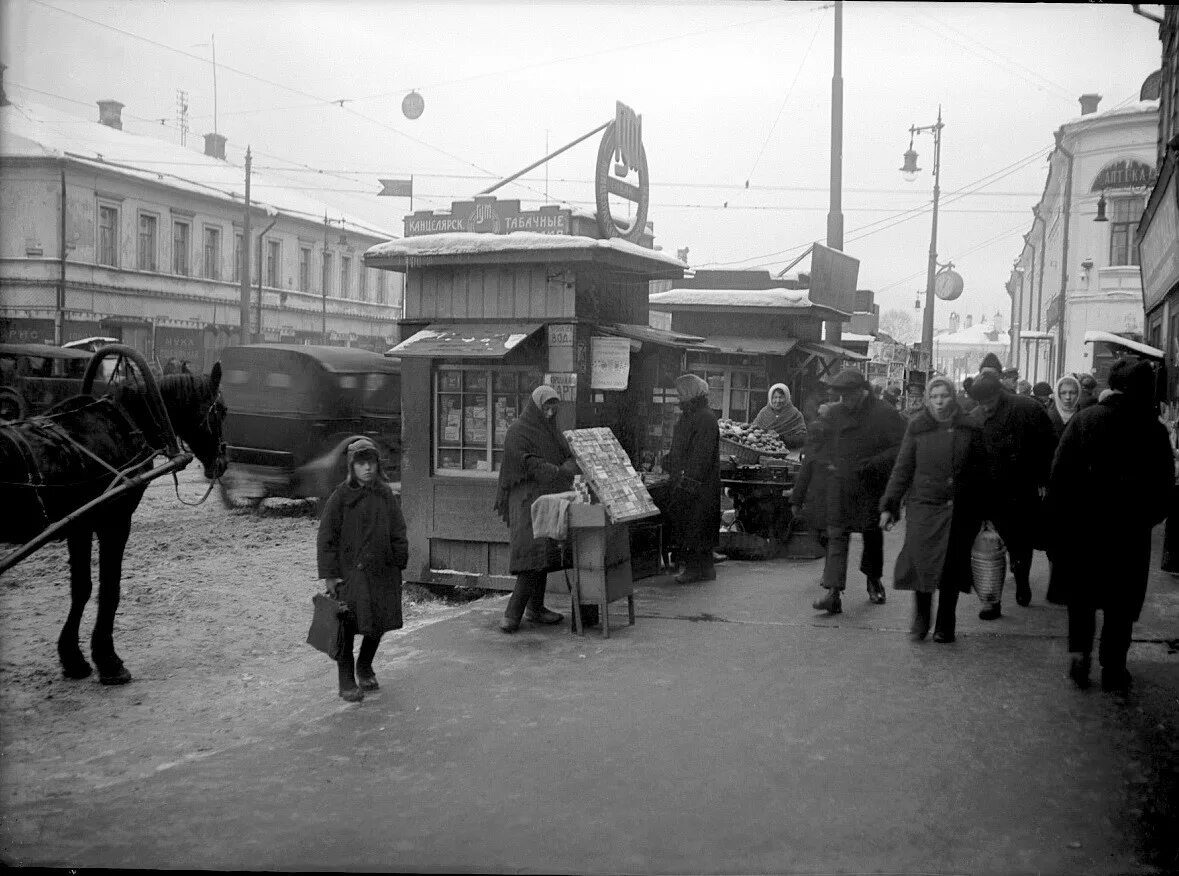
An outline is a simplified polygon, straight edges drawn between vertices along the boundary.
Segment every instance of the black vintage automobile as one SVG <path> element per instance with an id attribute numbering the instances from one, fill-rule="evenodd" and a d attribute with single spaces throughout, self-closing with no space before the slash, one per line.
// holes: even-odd
<path id="1" fill-rule="evenodd" d="M 229 412 L 225 427 L 229 467 L 221 482 L 222 498 L 228 506 L 255 505 L 268 497 L 325 499 L 346 474 L 345 445 L 356 436 L 368 436 L 379 448 L 386 473 L 392 480 L 400 480 L 401 434 L 400 361 L 373 352 L 351 348 L 273 344 L 227 346 L 221 354 L 223 396 Z"/>
<path id="2" fill-rule="evenodd" d="M 0 422 L 10 422 L 38 415 L 59 402 L 80 393 L 86 367 L 93 354 L 87 351 L 42 344 L 6 344 L 0 344 Z"/>

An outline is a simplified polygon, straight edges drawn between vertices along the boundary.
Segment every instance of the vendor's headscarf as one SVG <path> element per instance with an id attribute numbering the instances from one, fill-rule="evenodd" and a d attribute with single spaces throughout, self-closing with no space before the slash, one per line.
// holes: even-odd
<path id="1" fill-rule="evenodd" d="M 1063 423 L 1067 424 L 1073 415 L 1077 412 L 1080 400 L 1081 387 L 1079 381 L 1070 375 L 1064 375 L 1056 383 L 1053 401 L 1055 408 Z M 1070 405 L 1066 407 L 1062 402 L 1061 395 L 1061 388 L 1067 384 L 1071 384 L 1076 390 L 1077 394 Z"/>
<path id="2" fill-rule="evenodd" d="M 709 388 L 707 382 L 698 375 L 689 373 L 676 378 L 675 383 L 676 389 L 684 396 L 685 400 L 690 400 L 702 396 L 707 396 L 709 392 Z"/>
<path id="3" fill-rule="evenodd" d="M 926 409 L 935 422 L 943 423 L 951 420 L 959 408 L 956 391 L 953 381 L 946 377 L 938 376 L 931 379 L 925 387 L 924 400 Z M 939 386 L 945 387 L 949 394 L 950 402 L 941 414 L 935 411 L 930 402 L 930 396 L 934 388 Z"/>
<path id="4" fill-rule="evenodd" d="M 806 433 L 806 426 L 802 414 L 792 403 L 790 391 L 785 384 L 777 383 L 772 386 L 769 394 L 770 402 L 757 414 L 752 423 L 754 427 L 773 431 L 783 439 Z M 784 393 L 784 401 L 781 407 L 776 410 L 773 406 L 773 399 L 776 392 Z"/>
<path id="5" fill-rule="evenodd" d="M 560 398 L 555 390 L 547 384 L 542 384 L 534 390 L 522 413 L 508 428 L 504 441 L 503 459 L 499 473 L 498 488 L 494 508 L 505 522 L 509 522 L 508 509 L 508 500 L 511 489 L 519 483 L 528 479 L 528 457 L 535 456 L 553 465 L 559 465 L 572 456 L 567 440 L 558 429 L 554 420 L 546 419 L 540 407 L 547 401 Z"/>

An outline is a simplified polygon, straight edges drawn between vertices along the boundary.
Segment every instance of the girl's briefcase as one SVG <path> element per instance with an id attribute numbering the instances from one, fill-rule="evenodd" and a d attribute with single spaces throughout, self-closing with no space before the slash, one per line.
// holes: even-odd
<path id="1" fill-rule="evenodd" d="M 312 597 L 313 605 L 313 616 L 306 642 L 326 654 L 333 660 L 337 660 L 343 649 L 345 617 L 348 611 L 346 604 L 325 593 L 317 593 Z"/>

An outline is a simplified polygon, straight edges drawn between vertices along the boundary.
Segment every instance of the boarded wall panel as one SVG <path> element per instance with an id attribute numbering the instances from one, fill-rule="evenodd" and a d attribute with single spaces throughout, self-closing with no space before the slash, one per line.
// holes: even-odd
<path id="1" fill-rule="evenodd" d="M 530 316 L 542 311 L 534 309 L 533 291 L 530 273 L 525 265 L 523 270 L 517 269 L 512 272 L 512 283 L 514 300 L 513 309 L 514 314 L 526 314 Z"/>
<path id="2" fill-rule="evenodd" d="M 422 297 L 421 292 L 422 272 L 411 272 L 406 280 L 405 289 L 405 318 L 414 318 L 422 315 Z"/>
<path id="3" fill-rule="evenodd" d="M 497 489 L 497 481 L 493 478 L 461 482 L 457 481 L 434 482 L 434 508 L 431 536 L 464 541 L 476 541 L 507 542 L 509 529 L 492 509 Z"/>
<path id="4" fill-rule="evenodd" d="M 448 570 L 485 575 L 488 571 L 486 548 L 483 544 L 442 539 L 430 539 L 430 568 L 434 570 Z"/>

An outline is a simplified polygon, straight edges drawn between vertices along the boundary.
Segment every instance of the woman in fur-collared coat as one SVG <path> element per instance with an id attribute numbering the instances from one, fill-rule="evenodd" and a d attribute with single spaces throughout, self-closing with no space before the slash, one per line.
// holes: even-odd
<path id="1" fill-rule="evenodd" d="M 986 458 L 979 425 L 961 410 L 951 381 L 937 376 L 926 387 L 925 407 L 911 419 L 880 505 L 880 528 L 889 529 L 899 518 L 903 499 L 907 518 L 905 541 L 895 566 L 894 588 L 914 591 L 914 617 L 911 633 L 916 640 L 924 639 L 929 630 L 934 592 L 940 593 L 933 640 L 944 644 L 955 640 L 955 611 L 959 592 L 969 592 L 971 584 L 970 552 L 981 523 L 979 497 Z"/>

